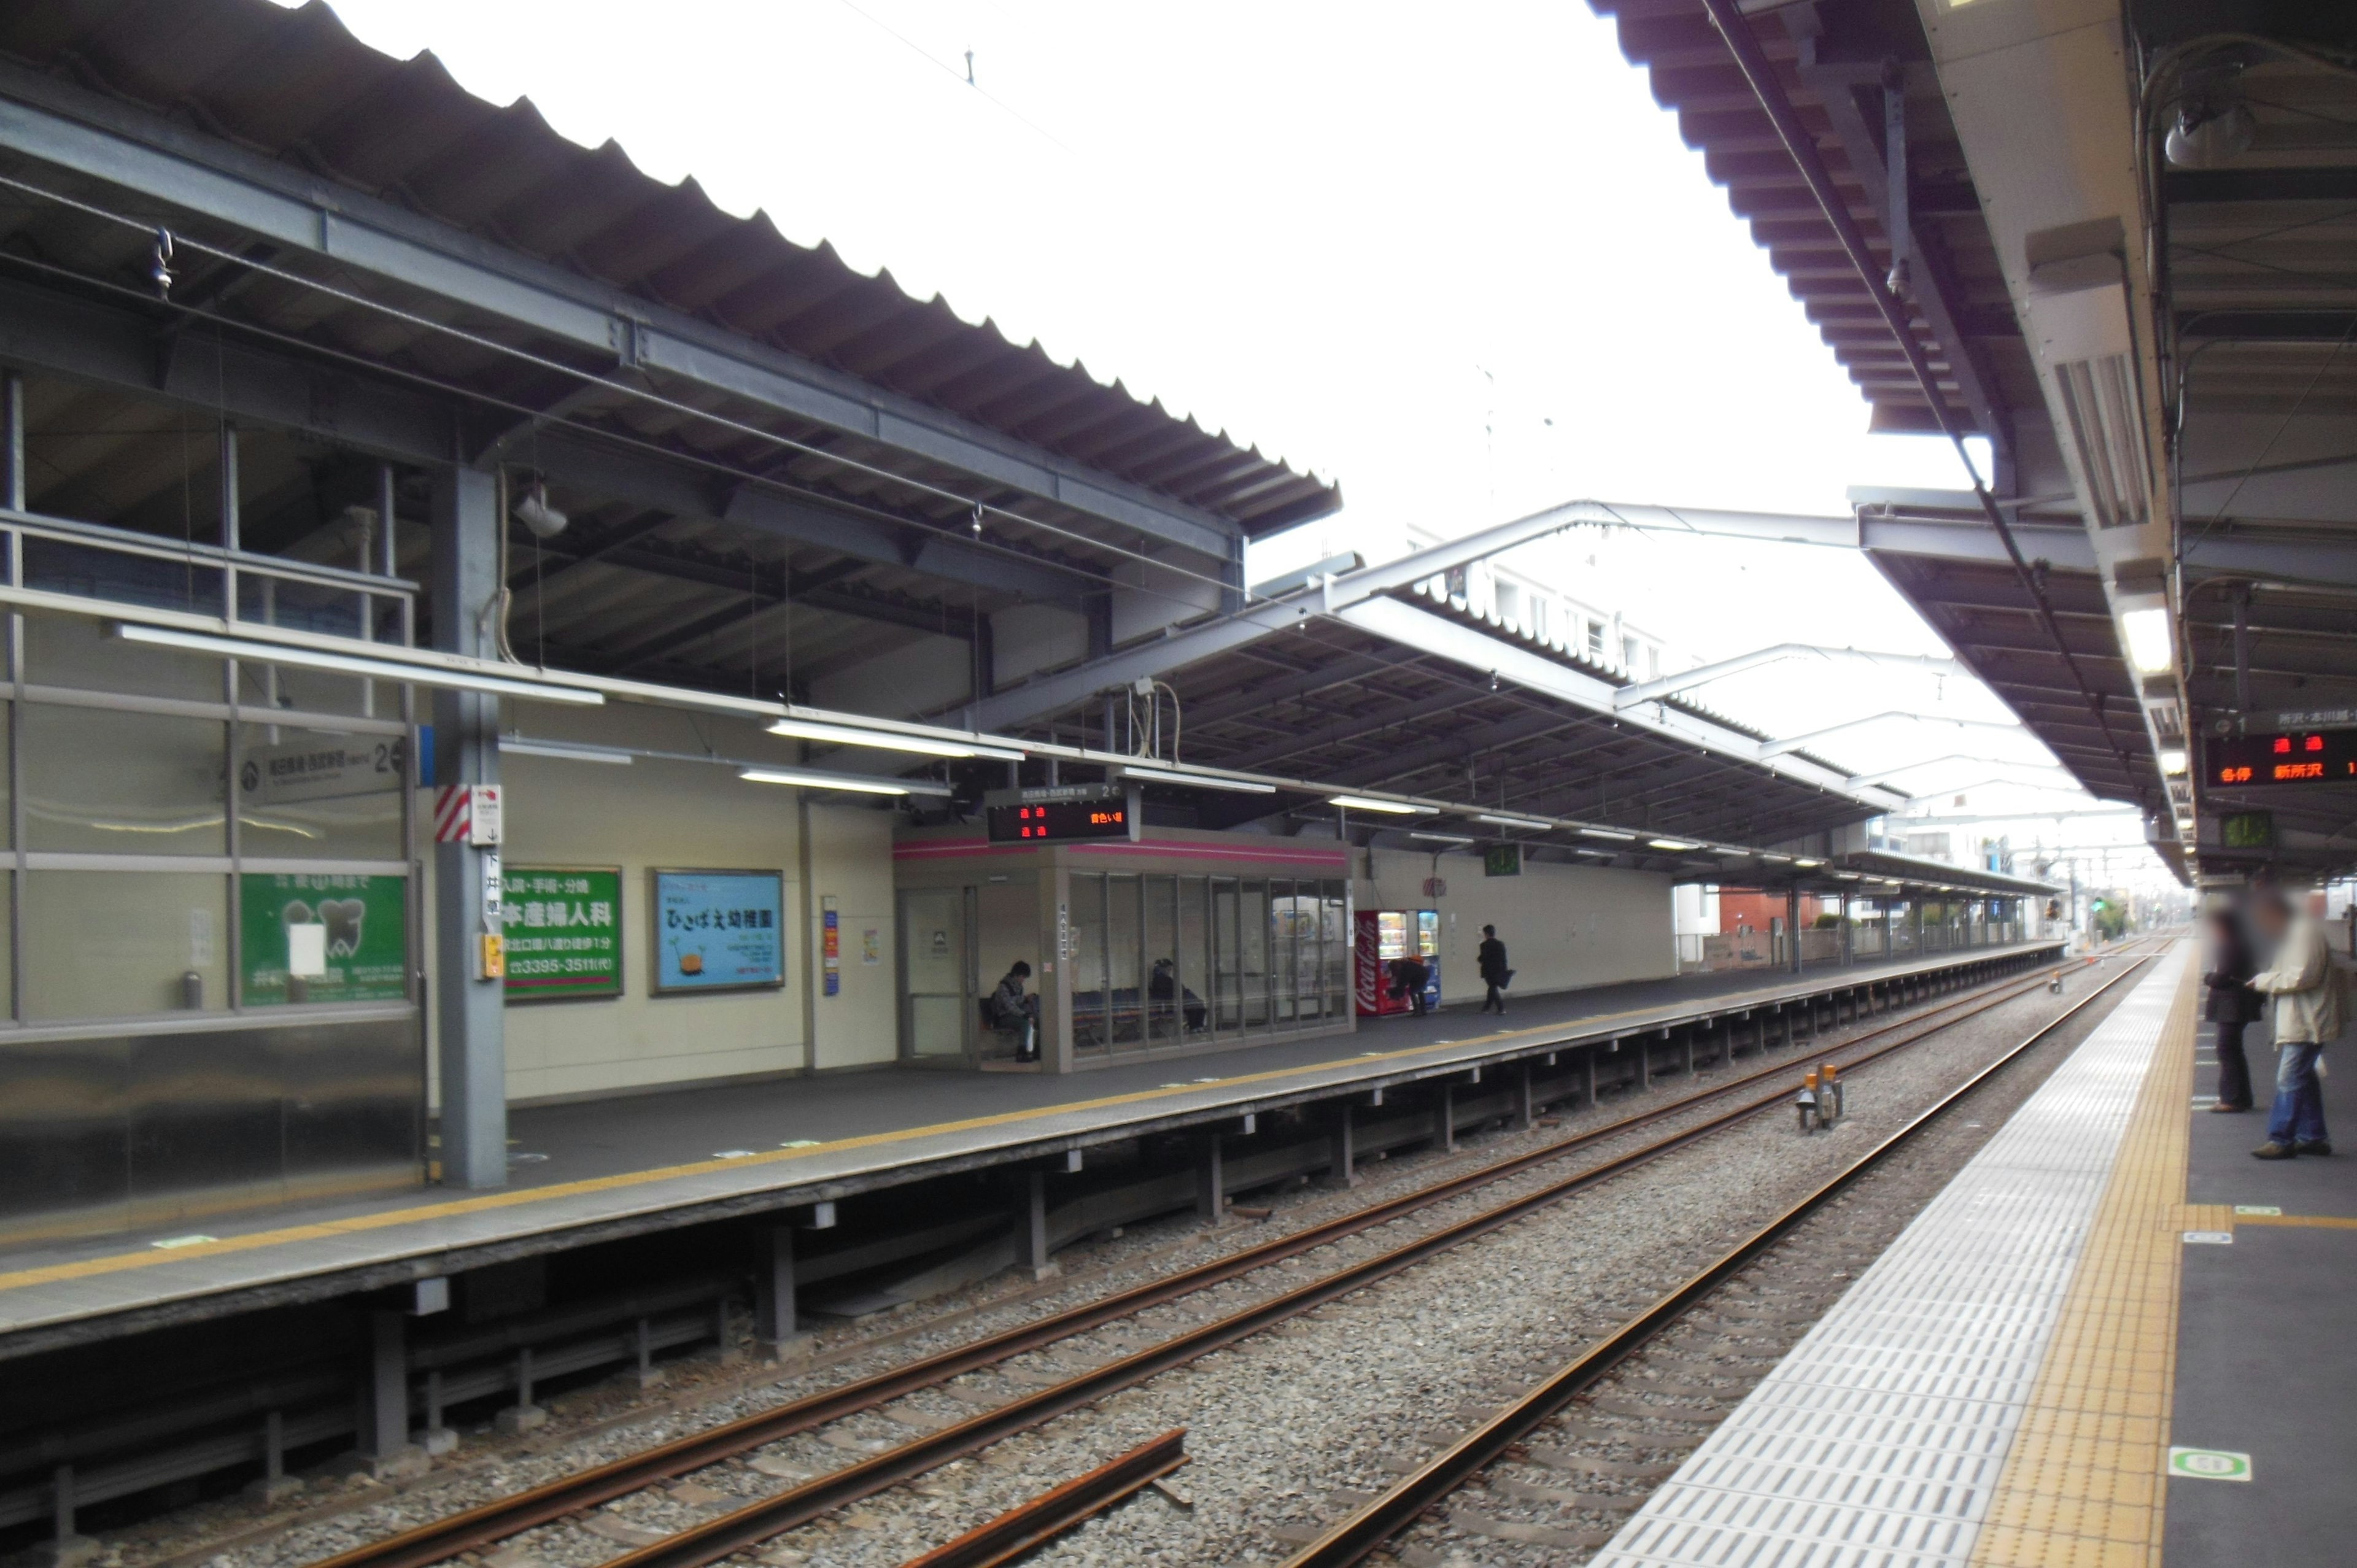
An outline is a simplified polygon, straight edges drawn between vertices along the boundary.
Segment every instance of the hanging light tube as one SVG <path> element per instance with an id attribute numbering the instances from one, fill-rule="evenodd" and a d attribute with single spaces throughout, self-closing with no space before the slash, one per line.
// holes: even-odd
<path id="1" fill-rule="evenodd" d="M 134 644 L 370 678 L 575 705 L 602 705 L 606 698 L 599 692 L 519 677 L 514 678 L 343 654 L 322 650 L 180 630 L 134 622 L 113 622 L 114 638 Z"/>
<path id="2" fill-rule="evenodd" d="M 820 790 L 835 790 L 890 796 L 906 796 L 912 792 L 907 785 L 890 779 L 802 769 L 763 768 L 745 768 L 738 772 L 741 780 Z"/>
<path id="3" fill-rule="evenodd" d="M 775 720 L 768 727 L 770 733 L 784 737 L 862 747 L 869 747 L 950 758 L 986 758 L 1019 761 L 1025 754 L 1021 750 L 956 739 L 867 727 L 855 725 L 789 716 Z"/>

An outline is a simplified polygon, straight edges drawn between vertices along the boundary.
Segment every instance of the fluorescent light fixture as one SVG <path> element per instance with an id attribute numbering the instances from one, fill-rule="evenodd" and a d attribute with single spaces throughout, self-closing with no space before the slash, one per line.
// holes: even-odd
<path id="1" fill-rule="evenodd" d="M 2160 767 L 2164 774 L 2172 777 L 2182 777 L 2188 770 L 2188 752 L 2182 748 L 2164 748 L 2159 753 Z"/>
<path id="2" fill-rule="evenodd" d="M 1411 832 L 1409 836 L 1416 840 L 1458 845 L 1470 845 L 1478 841 L 1467 836 L 1419 831 Z"/>
<path id="3" fill-rule="evenodd" d="M 2119 617 L 2120 628 L 2126 641 L 2129 660 L 2138 672 L 2146 674 L 2164 673 L 2173 669 L 2174 660 L 2168 608 L 2155 606 L 2124 610 Z"/>
<path id="4" fill-rule="evenodd" d="M 1400 815 L 1425 814 L 1430 808 L 1398 801 L 1352 795 L 1336 795 L 1329 798 L 1329 803 L 1346 809 L 1386 814 Z"/>
<path id="5" fill-rule="evenodd" d="M 323 650 L 190 632 L 131 622 L 114 623 L 114 637 L 129 643 L 369 678 L 578 705 L 601 705 L 606 698 L 598 692 L 540 682 L 521 676 L 514 678 L 343 654 Z"/>
<path id="6" fill-rule="evenodd" d="M 571 745 L 502 736 L 498 743 L 500 753 L 613 765 L 631 765 L 634 759 L 630 752 L 617 748 Z"/>
<path id="7" fill-rule="evenodd" d="M 1795 863 L 1802 868 L 1812 869 L 1822 866 L 1824 863 L 1820 859 L 1802 858 Z"/>
<path id="8" fill-rule="evenodd" d="M 1275 785 L 1257 781 L 1165 768 L 1125 766 L 1116 770 L 1122 777 L 1140 781 L 1185 788 L 1193 788 L 1255 794 L 1272 794 L 1275 792 Z"/>
<path id="9" fill-rule="evenodd" d="M 1671 852 L 1684 852 L 1700 847 L 1694 842 L 1663 838 L 1656 838 L 1646 841 L 1651 848 Z"/>
<path id="10" fill-rule="evenodd" d="M 1020 760 L 1022 751 L 960 740 L 787 716 L 769 725 L 770 733 L 785 737 L 952 758 L 984 757 L 1005 760 Z"/>
<path id="11" fill-rule="evenodd" d="M 905 796 L 911 793 L 908 786 L 889 779 L 799 769 L 759 768 L 748 768 L 739 770 L 738 778 L 747 781 L 823 790 L 836 790 L 893 796 Z"/>
<path id="12" fill-rule="evenodd" d="M 1789 864 L 1793 860 L 1792 856 L 1764 851 L 1759 853 L 1759 858 L 1764 861 Z"/>
<path id="13" fill-rule="evenodd" d="M 1581 835 L 1598 839 L 1627 843 L 1634 843 L 1638 834 L 1595 827 L 1582 827 L 1577 830 Z"/>
<path id="14" fill-rule="evenodd" d="M 1554 824 L 1549 822 L 1536 819 L 1510 815 L 1485 813 L 1477 813 L 1476 820 L 1482 822 L 1505 827 L 1513 827 L 1543 832 L 1551 830 Z"/>

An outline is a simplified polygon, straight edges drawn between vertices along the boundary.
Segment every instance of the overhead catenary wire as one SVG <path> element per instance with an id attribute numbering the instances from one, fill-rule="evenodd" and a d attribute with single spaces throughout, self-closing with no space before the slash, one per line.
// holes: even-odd
<path id="1" fill-rule="evenodd" d="M 1968 452 L 1964 433 L 1943 393 L 1903 304 L 1893 295 L 1814 141 L 1803 124 L 1736 0 L 1702 0 L 1707 14 L 1803 177 L 1909 365 L 1933 417 L 1964 467 L 1977 503 L 1998 537 L 2016 575 L 2075 685 L 2084 698 L 2106 746 L 2134 788 L 2138 770 L 2117 741 L 2108 719 L 2106 696 L 2094 689 L 2063 633 L 2040 573 L 2034 571 Z"/>

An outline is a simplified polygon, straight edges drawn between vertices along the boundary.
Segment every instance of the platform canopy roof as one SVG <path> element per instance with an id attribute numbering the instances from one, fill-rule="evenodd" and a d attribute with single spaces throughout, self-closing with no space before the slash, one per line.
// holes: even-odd
<path id="1" fill-rule="evenodd" d="M 1654 89 L 1867 401 L 1876 430 L 1941 429 L 1990 439 L 1992 507 L 1971 494 L 1861 504 L 1861 532 L 1914 517 L 1984 531 L 1984 551 L 1877 551 L 1876 562 L 2092 792 L 2142 807 L 2155 848 L 2183 875 L 2276 864 L 2304 875 L 2357 865 L 2357 783 L 2306 792 L 2226 789 L 2202 772 L 2202 737 L 2357 707 L 2357 518 L 2345 478 L 2357 460 L 2357 285 L 2340 259 L 2356 235 L 2357 12 L 2264 0 L 2143 0 L 2077 12 L 2066 27 L 2035 6 L 1920 6 L 1911 0 L 1591 0 Z M 2274 813 L 2271 843 L 2226 845 L 2222 819 L 2257 809 Z"/>
<path id="2" fill-rule="evenodd" d="M 1336 510 L 1339 489 L 952 308 L 782 235 L 766 214 L 732 215 L 694 183 L 651 178 L 615 144 L 587 149 L 557 134 L 528 100 L 500 107 L 468 94 L 430 53 L 397 60 L 357 42 L 321 0 L 291 11 L 261 0 L 59 0 L 0 8 L 0 339 L 12 361 L 63 379 L 38 386 L 30 417 L 35 510 L 179 533 L 206 476 L 121 460 L 126 441 L 194 427 L 200 456 L 210 414 L 293 435 L 293 448 L 258 435 L 247 478 L 246 546 L 296 551 L 345 505 L 370 499 L 376 464 L 465 462 L 541 477 L 572 526 L 535 551 L 518 531 L 518 641 L 577 668 L 746 690 L 804 681 L 931 635 L 974 642 L 996 609 L 1039 602 L 1103 618 L 1117 576 L 1147 557 L 1233 592 L 1245 541 Z M 172 238 L 168 288 L 156 286 L 159 230 Z M 422 512 L 424 474 L 410 468 L 403 500 Z"/>

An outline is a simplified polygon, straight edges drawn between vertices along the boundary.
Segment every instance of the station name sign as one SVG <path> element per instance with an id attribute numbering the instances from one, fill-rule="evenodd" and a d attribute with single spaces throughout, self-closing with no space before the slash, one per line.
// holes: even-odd
<path id="1" fill-rule="evenodd" d="M 2293 729 L 2281 732 L 2211 736 L 2205 744 L 2205 766 L 2208 783 L 2214 788 L 2312 787 L 2357 782 L 2357 729 Z"/>

